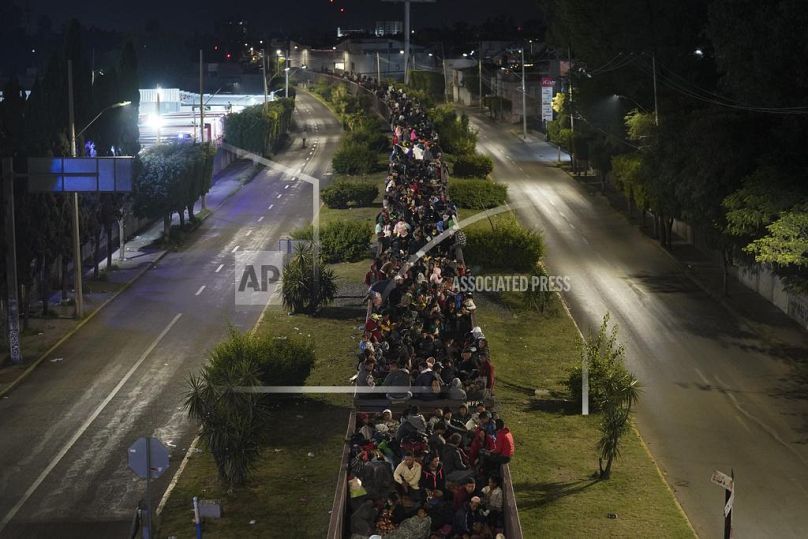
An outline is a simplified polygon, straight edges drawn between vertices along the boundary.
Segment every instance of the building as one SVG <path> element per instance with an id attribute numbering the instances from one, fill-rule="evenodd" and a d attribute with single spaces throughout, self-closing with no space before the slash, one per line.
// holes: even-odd
<path id="1" fill-rule="evenodd" d="M 199 118 L 200 94 L 181 90 L 177 88 L 140 89 L 139 126 L 141 144 L 144 148 L 154 144 L 158 138 L 164 142 L 171 140 L 196 140 L 199 136 Z M 263 94 L 207 94 L 203 96 L 205 107 L 204 119 L 205 123 L 205 140 L 219 140 L 223 134 L 223 118 L 228 114 L 242 111 L 246 107 L 263 103 Z M 269 99 L 274 100 L 275 96 L 270 94 Z"/>
<path id="2" fill-rule="evenodd" d="M 380 72 L 382 79 L 403 79 L 404 69 L 404 45 L 400 39 L 372 37 L 346 39 L 329 49 L 313 49 L 300 44 L 293 44 L 290 54 L 291 67 L 305 67 L 311 71 L 341 73 L 346 72 L 374 77 Z M 422 47 L 411 44 L 411 65 L 420 66 L 435 66 L 435 59 Z"/>

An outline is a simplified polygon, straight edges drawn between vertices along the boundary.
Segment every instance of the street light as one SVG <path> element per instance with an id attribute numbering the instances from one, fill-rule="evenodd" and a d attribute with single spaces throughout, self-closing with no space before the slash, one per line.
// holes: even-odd
<path id="1" fill-rule="evenodd" d="M 78 139 L 96 120 L 97 120 L 107 111 L 116 108 L 127 106 L 131 104 L 131 101 L 124 101 L 117 103 L 113 104 L 103 109 L 82 129 L 74 136 Z"/>
<path id="2" fill-rule="evenodd" d="M 627 96 L 618 94 L 614 94 L 611 98 L 616 100 L 623 99 L 624 99 L 633 103 L 644 113 L 648 113 L 648 110 L 637 102 L 637 101 Z"/>
<path id="3" fill-rule="evenodd" d="M 290 69 L 291 68 L 287 67 L 283 70 L 285 71 L 285 98 L 289 98 L 289 73 Z"/>

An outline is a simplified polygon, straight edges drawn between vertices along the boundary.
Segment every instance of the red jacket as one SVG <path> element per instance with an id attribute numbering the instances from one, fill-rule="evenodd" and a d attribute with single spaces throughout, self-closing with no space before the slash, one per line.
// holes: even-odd
<path id="1" fill-rule="evenodd" d="M 505 427 L 496 433 L 496 439 L 495 446 L 493 453 L 502 455 L 503 456 L 512 457 L 514 454 L 514 440 L 509 428 Z"/>

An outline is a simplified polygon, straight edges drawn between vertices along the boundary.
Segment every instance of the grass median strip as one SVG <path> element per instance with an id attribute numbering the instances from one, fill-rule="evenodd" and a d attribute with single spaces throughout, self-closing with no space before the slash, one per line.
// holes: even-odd
<path id="1" fill-rule="evenodd" d="M 497 370 L 497 399 L 500 412 L 514 432 L 517 452 L 511 468 L 524 537 L 694 537 L 691 529 L 634 430 L 625 435 L 622 456 L 616 463 L 610 480 L 598 481 L 592 477 L 598 466 L 595 444 L 599 437 L 600 415 L 581 416 L 577 404 L 567 413 L 557 405 L 557 401 L 536 396 L 535 389 L 543 389 L 556 396 L 565 392 L 562 382 L 570 368 L 579 361 L 578 348 L 579 338 L 576 328 L 564 310 L 557 306 L 554 313 L 546 315 L 516 308 L 513 302 L 481 297 L 478 302 L 478 321 L 490 342 Z"/>
<path id="2" fill-rule="evenodd" d="M 192 498 L 217 499 L 222 502 L 222 519 L 205 519 L 205 537 L 218 538 L 247 537 L 281 537 L 322 538 L 327 528 L 351 400 L 346 395 L 329 395 L 304 398 L 286 398 L 280 401 L 267 426 L 267 437 L 259 464 L 245 486 L 228 493 L 219 480 L 213 458 L 202 443 L 193 454 L 160 516 L 159 537 L 193 538 L 195 534 L 192 518 Z M 267 332 L 276 337 L 295 336 L 311 340 L 315 347 L 316 362 L 307 381 L 307 385 L 344 385 L 355 371 L 354 356 L 358 340 L 356 328 L 363 322 L 364 310 L 351 306 L 327 306 L 318 317 L 289 316 L 283 307 L 268 307 L 257 332 Z M 340 278 L 355 277 L 367 262 L 336 265 Z"/>

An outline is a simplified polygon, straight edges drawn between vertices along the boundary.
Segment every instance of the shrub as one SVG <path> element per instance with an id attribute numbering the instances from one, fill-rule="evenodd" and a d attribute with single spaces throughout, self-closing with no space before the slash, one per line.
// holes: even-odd
<path id="1" fill-rule="evenodd" d="M 629 375 L 624 363 L 625 352 L 624 348 L 617 340 L 617 327 L 613 326 L 609 332 L 609 323 L 610 317 L 608 313 L 603 318 L 600 328 L 596 334 L 590 334 L 580 348 L 581 362 L 586 362 L 588 366 L 589 380 L 589 395 L 590 409 L 594 411 L 602 410 L 608 405 L 611 389 L 611 382 Z M 571 368 L 566 384 L 572 400 L 580 403 L 582 396 L 582 381 L 581 364 Z"/>
<path id="2" fill-rule="evenodd" d="M 353 221 L 336 221 L 321 228 L 320 235 L 321 255 L 327 263 L 346 262 L 353 262 L 363 259 L 368 253 L 368 248 L 372 234 L 372 230 L 369 223 Z M 312 227 L 310 226 L 293 232 L 294 239 L 309 241 L 313 240 Z"/>
<path id="3" fill-rule="evenodd" d="M 366 146 L 350 141 L 344 140 L 340 148 L 336 151 L 332 160 L 332 164 L 335 172 L 339 173 L 355 175 L 368 173 L 375 167 L 376 159 L 376 152 Z"/>
<path id="4" fill-rule="evenodd" d="M 231 487 L 244 484 L 261 452 L 261 441 L 264 436 L 268 409 L 266 397 L 260 394 L 237 391 L 238 387 L 261 385 L 301 385 L 305 383 L 315 362 L 314 348 L 310 343 L 292 339 L 276 339 L 268 334 L 241 333 L 231 327 L 228 338 L 221 342 L 211 351 L 209 363 L 204 367 L 200 376 L 191 376 L 185 402 L 189 416 L 201 424 L 200 435 L 212 453 L 221 480 Z"/>
<path id="5" fill-rule="evenodd" d="M 338 209 L 343 209 L 352 204 L 359 207 L 366 207 L 372 205 L 377 196 L 379 191 L 378 186 L 367 182 L 353 182 L 340 180 L 325 188 L 321 193 L 322 199 L 328 207 Z"/>
<path id="6" fill-rule="evenodd" d="M 496 207 L 505 204 L 507 197 L 507 186 L 503 184 L 493 182 L 488 180 L 474 179 L 462 179 L 460 180 L 450 180 L 449 185 L 449 196 L 460 208 L 475 209 L 487 209 Z"/>
<path id="7" fill-rule="evenodd" d="M 469 153 L 471 154 L 459 155 L 455 158 L 453 170 L 453 175 L 458 177 L 471 178 L 483 178 L 489 175 L 493 170 L 493 161 L 488 157 L 478 153 Z"/>
<path id="8" fill-rule="evenodd" d="M 298 246 L 296 252 L 284 265 L 282 281 L 282 296 L 284 306 L 294 313 L 304 313 L 315 314 L 322 306 L 332 302 L 336 293 L 336 278 L 333 270 L 325 266 L 325 262 L 322 256 L 317 257 L 317 287 L 314 281 L 315 258 L 312 243 L 308 242 Z"/>
<path id="9" fill-rule="evenodd" d="M 473 264 L 484 266 L 487 271 L 496 270 L 502 270 L 528 273 L 534 270 L 543 254 L 543 241 L 540 234 L 525 228 L 517 223 L 505 223 L 492 230 L 484 227 L 474 228 L 466 230 L 467 244 L 464 250 L 465 258 Z"/>
<path id="10" fill-rule="evenodd" d="M 464 155 L 474 153 L 477 140 L 477 133 L 470 127 L 468 117 L 464 114 L 459 117 L 452 107 L 448 105 L 433 108 L 430 115 L 433 121 L 433 125 L 439 134 L 441 146 L 444 151 L 451 154 L 460 155 Z"/>

